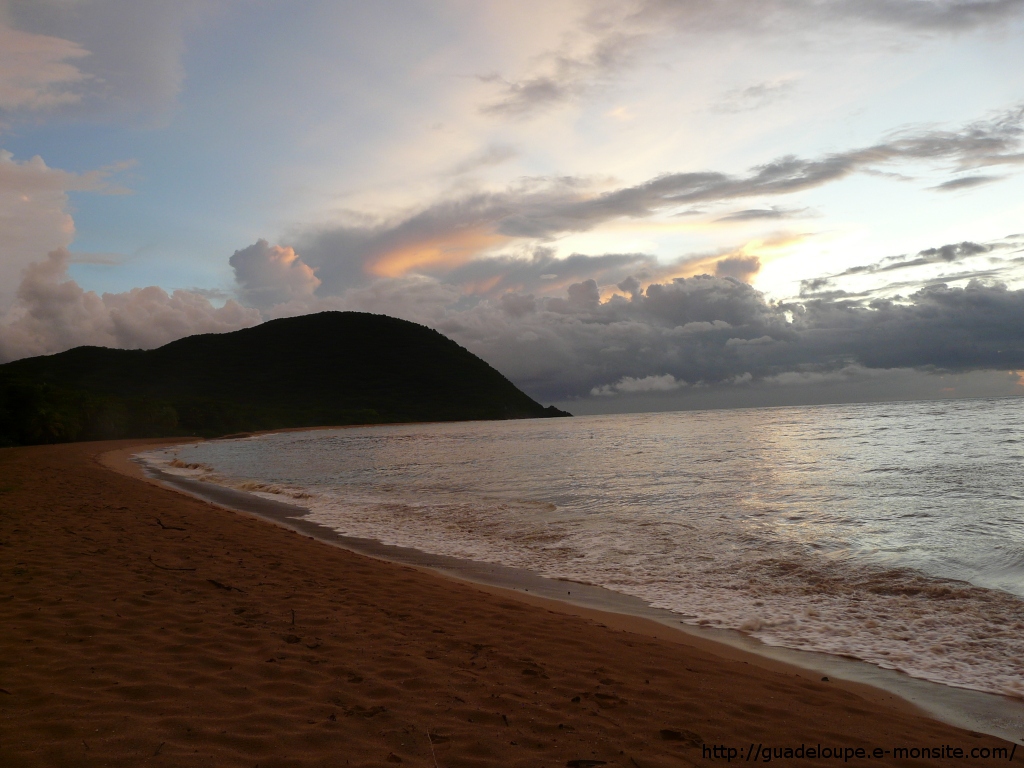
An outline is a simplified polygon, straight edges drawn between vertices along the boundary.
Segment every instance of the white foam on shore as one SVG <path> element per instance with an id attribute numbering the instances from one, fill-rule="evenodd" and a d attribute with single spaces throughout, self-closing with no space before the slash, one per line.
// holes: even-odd
<path id="1" fill-rule="evenodd" d="M 329 464 L 343 448 L 349 461 L 364 447 L 376 445 L 372 429 L 340 439 L 327 432 L 313 438 L 274 437 L 273 451 L 284 467 L 258 478 L 241 476 L 238 463 L 227 473 L 229 446 L 223 443 L 155 452 L 147 457 L 164 470 L 310 508 L 309 519 L 344 534 L 443 555 L 528 569 L 545 576 L 593 584 L 643 599 L 654 606 L 678 613 L 687 623 L 742 631 L 768 644 L 856 658 L 923 679 L 998 694 L 1024 698 L 1024 600 L 1012 593 L 903 566 L 911 554 L 873 551 L 862 543 L 894 523 L 887 519 L 857 528 L 862 544 L 846 545 L 842 520 L 813 510 L 814 500 L 800 500 L 811 510 L 777 509 L 774 502 L 745 506 L 719 491 L 694 495 L 684 515 L 678 478 L 647 480 L 642 500 L 621 477 L 637 468 L 591 476 L 570 504 L 545 500 L 545 479 L 489 481 L 486 472 L 505 471 L 505 456 L 448 477 L 443 462 L 460 458 L 449 449 L 428 467 L 419 452 L 430 450 L 438 428 L 421 441 L 410 426 L 412 436 L 381 432 L 394 440 L 385 461 L 376 453 L 364 476 L 350 472 L 339 480 L 328 472 L 294 482 L 310 466 Z M 907 525 L 936 527 L 927 514 L 909 509 L 900 512 Z M 659 486 L 672 482 L 673 504 L 658 503 Z M 999 579 L 1017 573 L 1000 561 Z M 913 553 L 918 562 L 931 563 L 932 554 Z M 968 568 L 953 559 L 946 571 Z M 251 448 L 265 458 L 270 446 Z M 297 457 L 287 468 L 287 450 Z M 508 492 L 520 482 L 523 494 Z"/>
<path id="2" fill-rule="evenodd" d="M 615 530 L 594 529 L 574 520 L 545 520 L 533 510 L 502 504 L 416 502 L 316 494 L 303 502 L 313 510 L 309 518 L 345 534 L 440 554 L 524 568 L 547 576 L 597 585 L 644 599 L 654 606 L 682 614 L 689 623 L 743 631 L 771 645 L 850 656 L 921 678 L 999 694 L 1024 697 L 1024 604 L 1012 595 L 959 582 L 938 580 L 904 569 L 868 569 L 826 559 L 815 562 L 682 543 L 695 532 L 682 526 L 653 522 L 633 523 L 628 539 Z"/>

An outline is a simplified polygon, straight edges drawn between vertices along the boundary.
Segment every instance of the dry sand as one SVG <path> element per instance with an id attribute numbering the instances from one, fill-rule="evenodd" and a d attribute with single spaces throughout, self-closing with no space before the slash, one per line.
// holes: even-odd
<path id="1" fill-rule="evenodd" d="M 736 748 L 741 763 L 752 746 L 890 749 L 882 758 L 849 759 L 849 764 L 995 764 L 1008 759 L 894 759 L 894 747 L 1015 748 L 1009 743 L 935 722 L 886 693 L 821 679 L 805 671 L 765 663 L 634 620 L 521 600 L 502 592 L 358 555 L 110 470 L 97 458 L 105 452 L 143 444 L 134 442 L 0 449 L 0 766 L 446 766 L 668 766 L 727 763 L 714 745 Z M 843 759 L 804 759 L 772 762 L 837 766 Z"/>

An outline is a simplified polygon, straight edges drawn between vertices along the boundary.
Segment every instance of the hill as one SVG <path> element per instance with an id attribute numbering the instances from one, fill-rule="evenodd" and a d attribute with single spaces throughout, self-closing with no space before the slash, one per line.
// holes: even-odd
<path id="1" fill-rule="evenodd" d="M 327 312 L 266 322 L 237 332 L 191 336 L 150 351 L 81 347 L 57 354 L 24 359 L 0 366 L 0 444 L 13 445 L 97 439 L 183 435 L 213 436 L 245 431 L 343 424 L 526 418 L 570 415 L 553 407 L 543 408 L 488 364 L 433 329 L 386 316 L 352 312 Z"/>

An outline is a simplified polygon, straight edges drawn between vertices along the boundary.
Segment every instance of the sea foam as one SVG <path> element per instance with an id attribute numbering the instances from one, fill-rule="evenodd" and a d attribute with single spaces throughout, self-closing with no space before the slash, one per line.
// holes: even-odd
<path id="1" fill-rule="evenodd" d="M 151 453 L 148 458 L 168 471 L 307 506 L 310 518 L 341 533 L 440 554 L 525 568 L 547 576 L 604 586 L 677 613 L 690 624 L 739 630 L 772 645 L 849 656 L 932 681 L 1024 698 L 1024 550 L 1019 511 L 1024 492 L 1018 445 L 1007 433 L 1024 425 L 1024 405 L 1015 399 L 639 415 L 520 422 L 414 425 L 270 435 L 237 441 L 217 441 Z"/>

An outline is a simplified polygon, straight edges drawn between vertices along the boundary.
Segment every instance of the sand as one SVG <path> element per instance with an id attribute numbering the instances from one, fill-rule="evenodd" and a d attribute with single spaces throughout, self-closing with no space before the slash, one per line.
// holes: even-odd
<path id="1" fill-rule="evenodd" d="M 561 607 L 359 555 L 120 473 L 99 462 L 102 454 L 143 445 L 139 441 L 0 449 L 0 766 L 482 766 L 669 766 L 729 763 L 722 746 L 736 750 L 733 762 L 752 762 L 763 747 L 883 750 L 882 758 L 849 756 L 848 763 L 989 765 L 1008 761 L 970 757 L 970 749 L 1014 749 L 1012 744 L 933 721 L 891 695 L 744 658 L 743 654 L 645 628 L 642 622 Z M 892 749 L 964 748 L 965 759 L 896 759 Z M 775 763 L 836 766 L 843 758 L 773 759 Z"/>

